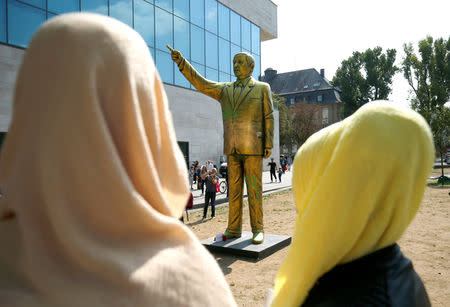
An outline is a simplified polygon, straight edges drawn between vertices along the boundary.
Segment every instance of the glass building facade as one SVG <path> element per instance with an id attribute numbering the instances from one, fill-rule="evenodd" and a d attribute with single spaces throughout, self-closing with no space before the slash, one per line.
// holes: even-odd
<path id="1" fill-rule="evenodd" d="M 0 43 L 26 48 L 32 36 L 42 23 L 56 15 L 71 12 L 91 12 L 106 15 L 117 19 L 131 26 L 143 37 L 149 48 L 162 79 L 166 83 L 188 88 L 192 87 L 172 61 L 166 45 L 170 45 L 182 53 L 202 75 L 211 80 L 222 82 L 232 81 L 234 78 L 232 66 L 232 55 L 242 51 L 252 54 L 255 60 L 254 78 L 258 79 L 261 73 L 260 62 L 260 28 L 251 22 L 215 0 L 19 0 L 0 0 Z"/>

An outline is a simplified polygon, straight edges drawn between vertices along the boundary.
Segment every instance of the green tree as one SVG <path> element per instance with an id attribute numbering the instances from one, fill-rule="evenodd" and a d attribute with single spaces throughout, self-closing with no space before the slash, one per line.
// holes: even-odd
<path id="1" fill-rule="evenodd" d="M 335 75 L 332 81 L 333 86 L 338 87 L 341 92 L 341 99 L 344 103 L 343 110 L 343 116 L 346 117 L 354 113 L 361 106 L 370 101 L 380 99 L 387 99 L 391 91 L 392 78 L 399 69 L 394 64 L 396 56 L 396 49 L 387 49 L 385 54 L 380 46 L 373 49 L 368 49 L 362 53 L 357 51 L 350 57 L 342 62 Z"/>
<path id="2" fill-rule="evenodd" d="M 446 40 L 442 38 L 435 40 L 429 36 L 425 39 L 418 42 L 418 54 L 415 53 L 412 43 L 404 44 L 404 49 L 405 55 L 403 59 L 402 66 L 403 73 L 414 94 L 411 100 L 411 107 L 422 115 L 427 121 L 432 129 L 436 151 L 439 155 L 441 159 L 441 166 L 443 166 L 443 155 L 446 151 L 448 143 L 450 120 L 450 109 L 444 105 L 450 100 L 450 37 Z M 444 180 L 443 167 L 442 174 L 441 180 Z"/>
<path id="3" fill-rule="evenodd" d="M 290 111 L 293 116 L 292 126 L 293 128 L 293 140 L 298 149 L 312 134 L 313 134 L 321 129 L 322 127 L 319 122 L 319 113 L 321 109 L 317 104 L 297 104 L 290 106 Z"/>

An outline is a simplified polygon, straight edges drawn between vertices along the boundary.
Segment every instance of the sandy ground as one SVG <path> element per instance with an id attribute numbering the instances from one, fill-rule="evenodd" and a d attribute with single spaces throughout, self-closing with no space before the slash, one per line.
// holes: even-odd
<path id="1" fill-rule="evenodd" d="M 449 306 L 450 298 L 450 225 L 449 221 L 450 203 L 450 186 L 443 187 L 427 187 L 420 211 L 399 242 L 403 252 L 412 259 L 416 270 L 424 282 L 433 306 Z M 288 247 L 258 261 L 217 254 L 215 257 L 221 268 L 229 284 L 239 306 L 264 306 L 267 290 L 273 287 L 273 282 L 279 267 L 287 252 Z M 286 235 L 292 235 L 296 218 L 296 212 L 293 202 L 292 190 L 289 190 L 265 196 L 263 200 L 264 208 L 265 229 L 267 233 Z M 193 212 L 189 214 L 190 221 L 186 223 L 200 239 L 204 239 L 224 231 L 227 223 L 227 205 L 216 209 L 216 219 L 201 222 L 201 211 Z M 243 229 L 250 231 L 247 203 L 245 203 Z"/>

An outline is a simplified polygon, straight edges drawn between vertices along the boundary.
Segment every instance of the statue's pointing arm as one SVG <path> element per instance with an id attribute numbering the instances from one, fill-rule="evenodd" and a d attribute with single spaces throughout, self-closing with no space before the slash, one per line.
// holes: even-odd
<path id="1" fill-rule="evenodd" d="M 193 66 L 183 57 L 179 51 L 173 49 L 169 46 L 166 47 L 171 51 L 172 60 L 177 64 L 180 71 L 185 77 L 198 91 L 215 99 L 218 101 L 223 87 L 219 83 L 209 80 L 208 80 L 195 70 Z"/>

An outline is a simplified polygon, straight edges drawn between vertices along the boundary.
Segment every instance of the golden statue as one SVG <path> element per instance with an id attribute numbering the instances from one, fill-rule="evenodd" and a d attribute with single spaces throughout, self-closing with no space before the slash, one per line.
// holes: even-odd
<path id="1" fill-rule="evenodd" d="M 228 155 L 229 195 L 229 208 L 228 227 L 224 233 L 228 239 L 241 237 L 242 224 L 243 182 L 245 178 L 247 188 L 251 225 L 254 245 L 263 243 L 264 237 L 262 201 L 262 159 L 270 157 L 273 144 L 273 107 L 270 86 L 266 83 L 257 81 L 251 77 L 254 66 L 254 60 L 252 56 L 246 53 L 239 53 L 234 56 L 233 63 L 234 73 L 238 80 L 232 82 L 216 82 L 208 80 L 201 76 L 181 54 L 180 52 L 167 46 L 171 52 L 172 60 L 177 64 L 180 71 L 198 91 L 215 99 L 221 104 L 224 133 L 224 154 Z"/>

